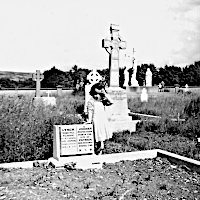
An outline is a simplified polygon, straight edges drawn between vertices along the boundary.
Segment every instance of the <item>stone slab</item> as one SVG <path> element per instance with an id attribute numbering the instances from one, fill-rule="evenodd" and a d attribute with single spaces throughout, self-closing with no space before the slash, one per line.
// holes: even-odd
<path id="1" fill-rule="evenodd" d="M 17 162 L 6 163 L 2 163 L 0 164 L 0 168 L 33 168 L 33 163 L 36 162 L 43 163 L 48 161 L 46 160 L 34 160 L 36 161 L 31 161 Z"/>
<path id="2" fill-rule="evenodd" d="M 172 162 L 177 164 L 178 165 L 185 165 L 192 170 L 196 171 L 200 174 L 200 161 L 199 161 L 182 156 L 163 150 L 159 149 L 154 149 L 152 150 L 138 151 L 134 152 L 118 153 L 112 154 L 94 155 L 74 156 L 70 157 L 66 157 L 59 161 L 54 158 L 50 158 L 47 160 L 38 160 L 38 162 L 47 162 L 48 164 L 52 164 L 53 166 L 57 168 L 64 167 L 65 164 L 68 163 L 72 162 L 76 163 L 76 168 L 84 169 L 101 168 L 103 163 L 115 163 L 123 160 L 127 160 L 148 159 L 152 159 L 158 157 L 163 157 L 168 159 Z M 32 168 L 35 161 L 24 161 L 26 162 L 22 162 L 2 163 L 0 164 L 0 168 Z"/>
<path id="3" fill-rule="evenodd" d="M 129 130 L 131 132 L 136 132 L 136 128 L 137 124 L 141 121 L 139 120 L 131 120 L 129 121 L 109 121 L 109 124 L 111 128 L 112 132 L 122 131 Z"/>
<path id="4" fill-rule="evenodd" d="M 54 125 L 53 142 L 53 157 L 58 160 L 63 156 L 69 156 L 81 154 L 94 154 L 94 142 L 93 125 L 91 124 L 75 124 L 71 125 Z"/>
<path id="5" fill-rule="evenodd" d="M 114 102 L 113 105 L 109 106 L 106 107 L 106 111 L 108 116 L 108 119 L 111 121 L 130 121 L 131 117 L 129 116 L 128 115 L 129 111 L 128 107 L 127 98 L 126 90 L 123 89 L 119 87 L 110 87 L 106 89 L 110 97 L 113 101 Z"/>
<path id="6" fill-rule="evenodd" d="M 199 173 L 200 173 L 200 161 L 198 161 L 193 159 L 178 155 L 179 154 L 176 154 L 166 151 L 159 149 L 157 151 L 157 156 L 160 157 L 164 157 L 168 159 L 169 161 L 178 165 L 184 165 L 188 167 L 190 169 Z"/>
<path id="7" fill-rule="evenodd" d="M 118 162 L 122 160 L 135 160 L 140 159 L 155 158 L 157 155 L 157 151 L 155 150 L 147 150 L 145 151 L 130 152 L 124 153 L 107 154 L 99 155 L 91 155 L 81 156 L 65 157 L 61 158 L 58 160 L 54 158 L 51 158 L 47 161 L 52 165 L 57 168 L 64 167 L 65 164 L 68 163 L 76 163 L 76 168 L 79 169 L 83 169 L 102 168 L 102 163 L 113 163 Z"/>
<path id="8" fill-rule="evenodd" d="M 33 99 L 35 105 L 36 105 L 41 102 L 46 106 L 51 105 L 52 106 L 56 106 L 56 98 L 54 97 L 34 97 L 34 101 Z"/>

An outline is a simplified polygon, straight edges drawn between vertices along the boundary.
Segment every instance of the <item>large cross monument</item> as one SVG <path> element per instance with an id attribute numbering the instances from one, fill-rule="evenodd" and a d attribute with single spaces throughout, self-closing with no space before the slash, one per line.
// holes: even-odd
<path id="1" fill-rule="evenodd" d="M 136 123 L 139 121 L 132 121 L 132 117 L 129 116 L 129 111 L 127 101 L 127 97 L 126 90 L 123 89 L 119 87 L 119 53 L 120 49 L 125 49 L 126 47 L 126 43 L 121 38 L 119 34 L 119 29 L 117 25 L 115 25 L 111 24 L 110 28 L 110 32 L 111 36 L 109 39 L 103 39 L 102 42 L 102 47 L 105 48 L 109 55 L 109 87 L 106 89 L 108 93 L 113 100 L 114 102 L 112 106 L 107 106 L 106 109 L 108 115 L 109 123 L 113 130 L 113 132 L 115 131 L 119 131 L 126 130 L 135 131 L 136 129 Z"/>
<path id="2" fill-rule="evenodd" d="M 119 50 L 121 49 L 125 49 L 126 47 L 126 42 L 122 40 L 119 34 L 119 30 L 117 25 L 115 25 L 111 24 L 110 28 L 110 32 L 111 36 L 110 39 L 103 39 L 102 42 L 102 47 L 106 49 L 106 50 L 109 54 L 109 69 L 110 73 L 109 86 L 112 87 L 119 87 Z"/>

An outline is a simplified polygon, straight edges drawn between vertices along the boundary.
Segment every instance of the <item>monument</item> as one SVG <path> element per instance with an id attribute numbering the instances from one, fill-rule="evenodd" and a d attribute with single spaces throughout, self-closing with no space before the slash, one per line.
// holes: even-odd
<path id="1" fill-rule="evenodd" d="M 88 83 L 85 86 L 85 99 L 84 112 L 87 113 L 87 105 L 88 101 L 90 98 L 91 97 L 89 93 L 91 88 L 94 84 L 100 82 L 98 81 L 102 80 L 102 78 L 98 72 L 97 73 L 96 69 L 93 69 L 87 76 Z"/>
<path id="2" fill-rule="evenodd" d="M 136 60 L 134 54 L 135 52 L 133 47 L 133 55 L 132 62 L 133 72 L 131 80 L 131 86 L 134 87 L 139 87 L 138 81 L 136 80 L 137 68 Z"/>
<path id="3" fill-rule="evenodd" d="M 36 90 L 35 97 L 40 97 L 41 95 L 40 94 L 41 86 L 41 82 L 44 78 L 44 76 L 45 75 L 41 74 L 40 70 L 36 70 L 36 73 L 32 75 L 33 80 L 36 81 Z"/>
<path id="4" fill-rule="evenodd" d="M 44 103 L 45 106 L 50 105 L 54 106 L 56 105 L 56 101 L 55 97 L 50 97 L 48 94 L 48 97 L 41 97 L 40 90 L 41 92 L 41 82 L 44 78 L 44 75 L 39 71 L 41 70 L 36 70 L 36 73 L 32 75 L 33 80 L 36 81 L 36 91 L 34 101 L 35 105 L 36 105 L 40 102 Z"/>
<path id="5" fill-rule="evenodd" d="M 103 39 L 102 42 L 102 47 L 106 49 L 106 50 L 109 54 L 109 75 L 110 73 L 109 87 L 119 87 L 119 50 L 121 49 L 125 49 L 126 47 L 126 42 L 122 40 L 119 34 L 119 30 L 117 27 L 117 25 L 111 24 L 110 29 L 111 38 L 109 39 Z"/>
<path id="6" fill-rule="evenodd" d="M 146 83 L 146 87 L 152 87 L 152 73 L 150 69 L 148 68 L 147 70 L 145 79 Z"/>
<path id="7" fill-rule="evenodd" d="M 119 50 L 121 49 L 125 49 L 126 47 L 126 43 L 121 38 L 119 34 L 119 29 L 117 25 L 115 25 L 111 24 L 110 28 L 110 32 L 111 36 L 110 39 L 103 39 L 102 42 L 102 47 L 106 49 L 106 50 L 109 54 L 109 69 L 110 75 L 109 86 L 107 89 L 107 91 L 110 96 L 114 102 L 112 106 L 106 107 L 106 111 L 108 115 L 109 122 L 113 131 L 119 131 L 126 130 L 135 131 L 138 120 L 132 121 L 132 119 L 129 115 L 130 110 L 129 112 L 127 101 L 127 97 L 126 90 L 123 89 L 119 87 Z"/>
<path id="8" fill-rule="evenodd" d="M 53 157 L 59 161 L 61 157 L 76 155 L 83 155 L 94 154 L 94 141 L 93 128 L 92 124 L 75 124 L 71 125 L 54 125 L 53 144 Z"/>

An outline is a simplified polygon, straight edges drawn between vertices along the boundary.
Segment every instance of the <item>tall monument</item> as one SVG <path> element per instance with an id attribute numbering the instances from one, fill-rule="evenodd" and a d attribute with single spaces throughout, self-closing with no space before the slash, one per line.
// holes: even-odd
<path id="1" fill-rule="evenodd" d="M 106 50 L 109 54 L 109 69 L 110 73 L 109 84 L 110 87 L 119 87 L 119 50 L 121 49 L 125 49 L 126 47 L 126 42 L 122 40 L 119 34 L 119 29 L 117 25 L 111 24 L 110 27 L 110 32 L 111 36 L 110 39 L 103 39 L 102 42 L 102 47 L 106 49 Z"/>
<path id="2" fill-rule="evenodd" d="M 139 87 L 138 81 L 136 80 L 137 66 L 137 65 L 134 53 L 135 53 L 134 48 L 133 49 L 133 55 L 132 62 L 133 72 L 131 80 L 131 86 L 135 87 Z"/>
<path id="3" fill-rule="evenodd" d="M 114 103 L 110 106 L 106 106 L 106 111 L 110 122 L 109 123 L 113 131 L 119 131 L 126 130 L 135 131 L 136 129 L 136 123 L 139 121 L 132 121 L 132 117 L 129 116 L 129 112 L 127 100 L 127 95 L 126 90 L 123 89 L 119 87 L 119 51 L 120 49 L 124 49 L 126 48 L 126 44 L 121 38 L 119 34 L 119 31 L 118 26 L 111 24 L 110 28 L 110 32 L 111 36 L 110 39 L 103 39 L 102 42 L 102 47 L 106 49 L 106 50 L 109 54 L 109 87 L 106 89 L 108 93 L 112 99 Z"/>
<path id="4" fill-rule="evenodd" d="M 152 73 L 150 69 L 148 68 L 147 70 L 145 79 L 146 83 L 146 87 L 152 87 Z"/>

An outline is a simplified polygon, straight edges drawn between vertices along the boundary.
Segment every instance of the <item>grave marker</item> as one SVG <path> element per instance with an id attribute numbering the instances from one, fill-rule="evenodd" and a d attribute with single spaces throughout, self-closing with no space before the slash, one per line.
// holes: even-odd
<path id="1" fill-rule="evenodd" d="M 133 68 L 133 72 L 131 80 L 131 86 L 135 87 L 139 87 L 138 81 L 136 79 L 137 69 L 137 65 L 136 60 L 134 55 L 135 51 L 133 47 L 133 55 L 132 62 Z"/>
<path id="2" fill-rule="evenodd" d="M 146 83 L 146 87 L 152 87 L 152 73 L 150 69 L 148 67 L 146 74 L 146 78 L 145 79 Z"/>
<path id="3" fill-rule="evenodd" d="M 90 97 L 91 97 L 89 93 L 91 88 L 94 84 L 100 82 L 98 81 L 102 80 L 102 78 L 98 72 L 97 73 L 96 69 L 94 69 L 87 75 L 87 79 L 89 83 L 90 84 L 86 84 L 85 87 L 85 101 L 84 112 L 87 113 L 87 102 L 89 101 Z"/>
<path id="4" fill-rule="evenodd" d="M 116 25 L 111 24 L 110 29 L 111 39 L 103 39 L 102 43 L 104 47 L 109 54 L 109 67 L 110 71 L 109 78 L 109 86 L 106 90 L 109 95 L 114 102 L 111 106 L 107 106 L 106 109 L 107 114 L 109 122 L 109 126 L 110 125 L 113 132 L 117 131 L 128 130 L 133 131 L 133 133 L 136 129 L 136 125 L 139 121 L 137 120 L 132 121 L 132 117 L 129 116 L 130 111 L 128 110 L 127 96 L 126 90 L 123 89 L 119 87 L 119 50 L 121 49 L 125 49 L 126 44 L 121 38 L 119 34 L 119 29 L 115 27 Z"/>
<path id="5" fill-rule="evenodd" d="M 40 97 L 41 82 L 44 78 L 44 75 L 40 73 L 40 70 L 36 70 L 36 73 L 32 75 L 33 80 L 36 81 L 36 95 L 34 96 L 39 97 Z"/>
<path id="6" fill-rule="evenodd" d="M 106 49 L 106 50 L 109 54 L 109 69 L 110 73 L 109 84 L 110 87 L 119 87 L 119 50 L 122 49 L 126 49 L 126 42 L 122 40 L 119 34 L 119 30 L 117 27 L 117 25 L 111 24 L 110 28 L 110 32 L 111 36 L 110 39 L 103 39 L 102 42 L 102 47 Z"/>
<path id="7" fill-rule="evenodd" d="M 94 144 L 93 125 L 91 124 L 75 124 L 71 125 L 56 125 L 54 126 L 53 147 L 53 157 L 58 160 L 62 157 L 70 156 L 74 155 L 93 154 L 94 154 Z"/>
<path id="8" fill-rule="evenodd" d="M 46 97 L 41 97 L 40 91 L 41 89 L 41 82 L 44 78 L 44 75 L 39 71 L 41 70 L 36 70 L 36 73 L 32 75 L 33 80 L 36 81 L 36 92 L 34 100 L 35 105 L 40 104 L 40 102 L 43 102 L 45 106 L 49 105 L 54 106 L 56 106 L 56 101 L 55 97 L 50 97 L 49 94 L 50 94 L 48 90 L 47 92 L 48 96 Z"/>

